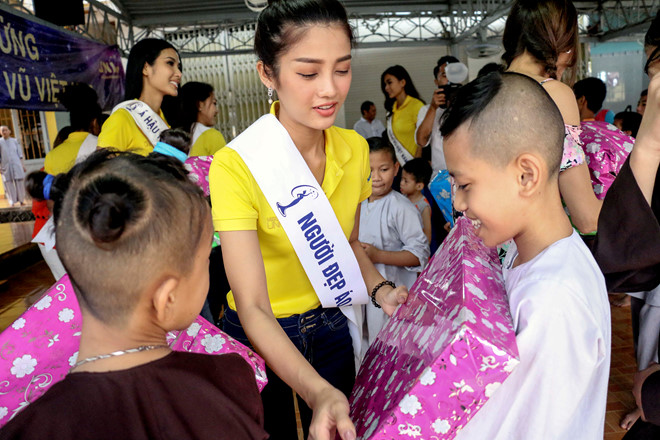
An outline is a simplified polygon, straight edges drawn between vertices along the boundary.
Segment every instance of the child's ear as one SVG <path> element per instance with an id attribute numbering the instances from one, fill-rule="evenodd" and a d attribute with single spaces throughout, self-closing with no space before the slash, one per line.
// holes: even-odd
<path id="1" fill-rule="evenodd" d="M 153 306 L 156 314 L 156 318 L 159 323 L 165 324 L 173 319 L 175 315 L 175 308 L 178 304 L 176 302 L 180 299 L 177 295 L 177 288 L 180 281 L 174 277 L 166 277 L 157 287 L 153 294 L 152 299 Z"/>
<path id="2" fill-rule="evenodd" d="M 516 172 L 518 173 L 517 182 L 519 186 L 519 192 L 521 196 L 531 196 L 537 192 L 545 173 L 545 165 L 539 156 L 528 153 L 523 153 L 515 159 Z"/>
<path id="3" fill-rule="evenodd" d="M 420 182 L 417 182 L 415 185 L 416 190 L 421 191 L 424 189 L 424 183 Z"/>
<path id="4" fill-rule="evenodd" d="M 394 163 L 394 167 L 395 175 L 397 175 L 399 171 L 400 164 L 399 164 L 398 160 L 395 160 Z"/>

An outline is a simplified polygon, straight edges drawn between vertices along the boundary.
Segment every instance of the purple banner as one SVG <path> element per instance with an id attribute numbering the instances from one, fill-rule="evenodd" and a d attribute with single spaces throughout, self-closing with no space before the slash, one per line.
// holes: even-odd
<path id="1" fill-rule="evenodd" d="M 0 108 L 8 108 L 50 111 L 65 111 L 64 107 L 57 99 L 57 95 L 67 84 L 75 82 L 88 84 L 95 89 L 99 97 L 99 103 L 104 110 L 110 110 L 116 104 L 123 100 L 124 92 L 124 72 L 118 47 L 101 44 L 79 36 L 37 19 L 15 11 L 9 12 L 6 7 L 0 4 Z"/>

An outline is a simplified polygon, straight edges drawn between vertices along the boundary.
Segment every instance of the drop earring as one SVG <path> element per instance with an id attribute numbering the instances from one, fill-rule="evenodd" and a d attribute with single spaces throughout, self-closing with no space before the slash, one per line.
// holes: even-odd
<path id="1" fill-rule="evenodd" d="M 268 90 L 268 102 L 269 106 L 272 105 L 273 101 L 273 88 L 269 87 Z"/>

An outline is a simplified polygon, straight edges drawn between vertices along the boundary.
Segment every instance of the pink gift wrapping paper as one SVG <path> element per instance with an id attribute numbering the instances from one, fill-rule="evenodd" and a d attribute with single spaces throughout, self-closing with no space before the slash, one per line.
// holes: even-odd
<path id="1" fill-rule="evenodd" d="M 188 177 L 191 181 L 199 186 L 207 197 L 210 195 L 209 180 L 209 174 L 210 166 L 214 156 L 191 156 L 184 163 L 184 167 L 189 173 Z"/>
<path id="2" fill-rule="evenodd" d="M 519 363 L 517 347 L 499 260 L 494 249 L 485 248 L 468 219 L 461 217 L 429 264 L 411 288 L 408 302 L 401 306 L 383 328 L 368 351 L 360 369 L 351 398 L 351 418 L 355 422 L 359 439 L 453 439 L 459 430 L 468 422 Z"/>
<path id="3" fill-rule="evenodd" d="M 0 334 L 0 428 L 28 405 L 36 400 L 54 384 L 62 380 L 77 361 L 80 340 L 82 319 L 80 309 L 73 289 L 66 274 L 11 325 Z M 229 353 L 238 353 L 251 365 L 255 372 L 255 377 L 260 392 L 267 383 L 264 361 L 253 351 L 236 341 L 200 316 L 185 330 L 170 332 L 167 336 L 167 342 L 173 350 L 219 355 Z"/>
<path id="4" fill-rule="evenodd" d="M 585 153 L 595 194 L 598 199 L 602 200 L 625 162 L 633 147 L 635 139 L 627 135 L 614 126 L 603 121 L 585 121 L 581 123 L 582 127 L 581 139 L 584 145 Z"/>

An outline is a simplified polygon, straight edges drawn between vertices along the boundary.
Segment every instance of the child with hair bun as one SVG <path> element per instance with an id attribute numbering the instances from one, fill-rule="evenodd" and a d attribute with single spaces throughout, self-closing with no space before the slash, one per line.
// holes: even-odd
<path id="1" fill-rule="evenodd" d="M 252 369 L 241 357 L 234 354 L 218 356 L 171 351 L 166 342 L 168 331 L 186 329 L 199 313 L 208 289 L 208 259 L 212 238 L 210 209 L 200 190 L 190 182 L 181 163 L 167 156 L 150 157 L 102 150 L 93 154 L 56 183 L 67 191 L 53 201 L 58 250 L 77 296 L 83 318 L 81 341 L 77 361 L 68 376 L 21 412 L 2 429 L 2 438 L 97 439 L 150 439 L 159 438 L 266 439 L 267 435 L 263 428 L 263 410 Z"/>

